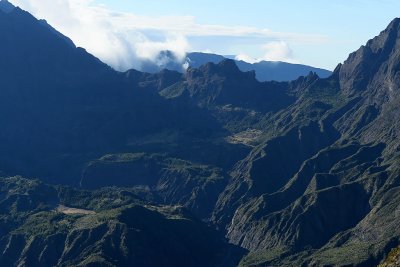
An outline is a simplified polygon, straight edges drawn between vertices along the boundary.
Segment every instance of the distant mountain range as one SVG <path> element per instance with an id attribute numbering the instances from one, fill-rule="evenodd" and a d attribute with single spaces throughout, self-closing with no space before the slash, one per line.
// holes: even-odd
<path id="1" fill-rule="evenodd" d="M 311 72 L 316 73 L 320 78 L 328 78 L 332 73 L 331 71 L 299 64 L 295 64 L 283 62 L 263 61 L 253 64 L 243 61 L 234 60 L 241 71 L 255 71 L 256 77 L 259 81 L 289 81 L 294 80 L 301 76 L 306 76 Z M 151 61 L 143 62 L 141 70 L 145 72 L 154 73 L 158 72 L 164 69 L 172 70 L 180 72 L 184 72 L 183 65 L 185 63 L 186 67 L 197 68 L 209 62 L 217 64 L 227 59 L 233 59 L 235 56 L 223 56 L 215 54 L 194 52 L 187 54 L 185 60 L 179 60 L 172 52 L 164 51 L 159 54 L 155 61 Z M 153 62 L 159 62 L 157 64 Z"/>
<path id="2" fill-rule="evenodd" d="M 354 53 L 326 79 L 313 72 L 288 82 L 259 82 L 254 71 L 242 72 L 235 60 L 225 59 L 217 63 L 209 62 L 181 73 L 171 70 L 149 73 L 133 70 L 118 72 L 74 44 L 46 23 L 2 0 L 0 15 L 0 126 L 0 266 L 174 266 L 247 267 L 276 266 L 374 266 L 387 259 L 388 265 L 397 260 L 400 243 L 400 27 L 400 19 L 394 19 L 385 30 Z M 202 64 L 200 60 L 193 57 L 192 64 Z"/>
<path id="3" fill-rule="evenodd" d="M 289 81 L 294 80 L 301 76 L 307 76 L 310 72 L 314 72 L 321 78 L 326 78 L 330 76 L 332 72 L 324 69 L 316 68 L 304 65 L 299 64 L 295 64 L 283 62 L 263 61 L 253 64 L 243 61 L 234 60 L 240 70 L 244 72 L 249 71 L 255 71 L 257 80 L 262 81 Z M 221 56 L 213 54 L 199 53 L 189 53 L 187 57 L 190 67 L 197 68 L 209 62 L 218 63 L 226 59 L 226 57 Z"/>

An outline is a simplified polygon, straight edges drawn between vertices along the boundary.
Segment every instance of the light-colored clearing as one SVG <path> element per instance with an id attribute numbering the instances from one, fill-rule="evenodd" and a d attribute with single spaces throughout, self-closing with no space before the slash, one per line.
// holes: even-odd
<path id="1" fill-rule="evenodd" d="M 67 207 L 62 205 L 59 205 L 56 209 L 56 211 L 69 215 L 76 214 L 84 215 L 95 214 L 95 212 L 90 210 L 80 209 Z"/>
<path id="2" fill-rule="evenodd" d="M 247 129 L 247 130 L 228 137 L 226 139 L 229 143 L 236 144 L 243 144 L 248 146 L 252 146 L 257 143 L 257 142 L 262 135 L 263 133 L 262 131 L 255 129 Z"/>

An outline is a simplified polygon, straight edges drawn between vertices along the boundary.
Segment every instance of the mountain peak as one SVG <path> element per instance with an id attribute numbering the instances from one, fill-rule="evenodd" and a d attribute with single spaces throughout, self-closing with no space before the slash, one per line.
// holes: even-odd
<path id="1" fill-rule="evenodd" d="M 211 62 L 205 64 L 201 66 L 197 69 L 191 68 L 187 71 L 187 76 L 192 77 L 197 77 L 198 75 L 203 76 L 208 76 L 217 75 L 223 77 L 247 77 L 251 76 L 250 78 L 255 80 L 255 71 L 242 72 L 238 67 L 235 61 L 230 59 L 226 59 L 216 64 Z"/>
<path id="2" fill-rule="evenodd" d="M 374 38 L 368 41 L 365 47 L 369 47 L 372 51 L 376 53 L 383 49 L 388 49 L 386 48 L 392 49 L 396 42 L 399 36 L 400 24 L 400 18 L 395 18 L 387 27 L 387 28 Z"/>
<path id="3" fill-rule="evenodd" d="M 230 59 L 226 59 L 217 64 L 219 68 L 223 69 L 227 71 L 234 72 L 240 72 L 239 67 L 238 69 L 237 65 L 234 60 Z"/>
<path id="4" fill-rule="evenodd" d="M 6 13 L 8 13 L 12 12 L 15 8 L 15 6 L 9 2 L 7 1 L 9 0 L 0 0 L 0 10 Z"/>
<path id="5" fill-rule="evenodd" d="M 351 53 L 346 61 L 334 71 L 339 74 L 341 87 L 344 91 L 359 90 L 365 90 L 370 82 L 373 80 L 376 75 L 380 75 L 380 69 L 386 69 L 383 72 L 388 75 L 400 65 L 400 44 L 399 40 L 400 24 L 400 18 L 395 18 L 388 26 L 388 27 L 377 36 L 367 42 L 366 45 L 361 46 L 356 52 Z"/>

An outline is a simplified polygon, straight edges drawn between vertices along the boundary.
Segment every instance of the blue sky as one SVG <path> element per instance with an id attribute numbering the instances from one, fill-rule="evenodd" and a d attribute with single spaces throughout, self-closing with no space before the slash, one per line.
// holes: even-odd
<path id="1" fill-rule="evenodd" d="M 59 0 L 9 0 L 32 12 L 38 17 L 46 19 L 59 30 L 72 38 L 76 43 L 112 65 L 117 66 L 121 69 L 127 68 L 139 58 L 152 58 L 156 50 L 167 49 L 184 52 L 191 51 L 206 51 L 228 55 L 239 55 L 239 58 L 254 61 L 265 59 L 286 61 L 305 64 L 330 69 L 346 59 L 348 55 L 384 29 L 393 18 L 400 15 L 400 1 L 390 0 L 330 0 L 282 0 L 278 1 L 262 0 L 231 1 L 225 0 L 193 0 L 187 1 L 175 0 Z M 69 17 L 65 14 L 69 12 L 74 14 Z M 110 49 L 119 55 L 110 54 Z"/>
<path id="2" fill-rule="evenodd" d="M 355 50 L 361 45 L 384 29 L 391 20 L 400 14 L 400 1 L 370 0 L 333 0 L 282 0 L 278 1 L 262 0 L 248 0 L 244 1 L 226 0 L 192 0 L 188 1 L 174 0 L 149 0 L 145 1 L 125 0 L 97 0 L 98 3 L 105 4 L 115 10 L 130 12 L 151 16 L 180 15 L 190 15 L 195 17 L 198 23 L 237 26 L 250 26 L 268 28 L 275 31 L 326 35 L 328 39 L 325 43 L 317 44 L 299 44 L 295 42 L 289 44 L 295 56 L 300 62 L 331 69 L 346 58 L 349 53 Z M 244 52 L 254 56 L 260 56 L 259 43 L 248 44 L 248 48 L 243 47 L 242 51 L 230 43 L 236 40 L 229 40 L 225 52 L 223 47 L 216 46 L 216 53 L 234 54 Z M 214 44 L 209 43 L 209 49 L 213 51 Z M 237 41 L 243 44 L 243 39 Z M 199 48 L 205 48 L 203 43 Z"/>

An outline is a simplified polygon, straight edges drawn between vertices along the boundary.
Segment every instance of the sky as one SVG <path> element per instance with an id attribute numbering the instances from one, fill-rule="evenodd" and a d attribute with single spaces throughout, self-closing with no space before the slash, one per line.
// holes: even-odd
<path id="1" fill-rule="evenodd" d="M 304 64 L 332 70 L 347 58 L 348 54 L 356 50 L 370 39 L 377 35 L 396 17 L 400 16 L 400 0 L 279 0 L 192 0 L 188 1 L 176 0 L 8 0 L 12 3 L 30 12 L 40 19 L 45 19 L 58 30 L 71 38 L 74 42 L 118 70 L 133 68 L 139 69 L 143 60 L 157 60 L 158 51 L 169 50 L 174 52 L 179 60 L 183 60 L 187 52 L 195 51 L 234 56 L 238 59 L 253 62 L 264 60 L 281 61 Z"/>

